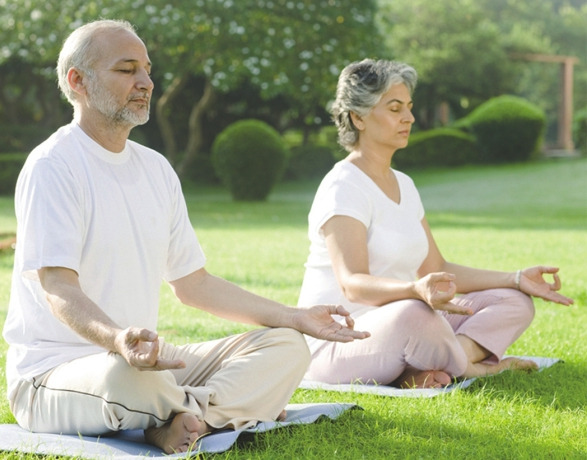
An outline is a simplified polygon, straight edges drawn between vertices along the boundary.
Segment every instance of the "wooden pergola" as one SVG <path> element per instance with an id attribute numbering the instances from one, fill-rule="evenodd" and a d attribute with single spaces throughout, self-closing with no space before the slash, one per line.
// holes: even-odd
<path id="1" fill-rule="evenodd" d="M 533 54 L 512 54 L 512 58 L 538 62 L 553 63 L 559 63 L 561 67 L 560 78 L 560 97 L 558 122 L 557 149 L 568 151 L 574 151 L 574 146 L 572 136 L 573 96 L 573 65 L 579 61 L 576 57 L 568 56 Z"/>

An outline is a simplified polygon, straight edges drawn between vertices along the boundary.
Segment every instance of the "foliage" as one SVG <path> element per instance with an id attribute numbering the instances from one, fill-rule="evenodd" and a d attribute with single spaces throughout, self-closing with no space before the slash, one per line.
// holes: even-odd
<path id="1" fill-rule="evenodd" d="M 488 18 L 498 25 L 505 41 L 504 46 L 514 55 L 529 53 L 552 55 L 573 56 L 579 58 L 574 68 L 574 106 L 577 111 L 587 106 L 587 63 L 585 59 L 585 45 L 587 41 L 587 3 L 583 0 L 552 0 L 536 2 L 522 2 L 514 0 L 480 0 Z M 538 106 L 547 114 L 548 126 L 552 142 L 554 141 L 558 121 L 560 102 L 560 63 L 529 62 L 516 57 L 515 87 L 517 95 L 526 98 Z"/>
<path id="2" fill-rule="evenodd" d="M 325 108 L 332 97 L 338 73 L 347 62 L 365 57 L 395 58 L 415 65 L 421 80 L 414 96 L 418 127 L 427 129 L 438 125 L 437 107 L 440 102 L 448 102 L 453 118 L 460 118 L 489 98 L 504 93 L 519 94 L 540 107 L 548 115 L 548 135 L 555 133 L 558 110 L 558 65 L 512 60 L 512 54 L 529 53 L 571 55 L 581 58 L 575 67 L 574 104 L 577 112 L 587 105 L 587 68 L 584 57 L 587 34 L 587 4 L 582 0 L 549 0 L 529 2 L 514 0 L 333 0 L 259 0 L 195 0 L 191 2 L 175 0 L 0 0 L 0 123 L 36 125 L 54 129 L 70 120 L 71 109 L 60 97 L 55 83 L 54 66 L 63 39 L 74 28 L 94 18 L 125 18 L 134 23 L 150 51 L 156 88 L 153 99 L 154 116 L 148 125 L 138 128 L 152 147 L 162 150 L 179 171 L 191 172 L 185 166 L 197 156 L 206 156 L 215 135 L 236 118 L 262 118 L 281 132 L 292 128 L 312 130 L 329 123 Z M 581 130 L 575 130 L 575 142 L 580 145 Z M 204 98 L 206 87 L 212 97 Z"/>
<path id="3" fill-rule="evenodd" d="M 85 22 L 99 18 L 122 18 L 132 22 L 147 45 L 154 65 L 152 74 L 160 87 L 156 94 L 157 119 L 165 142 L 165 152 L 173 163 L 180 163 L 180 171 L 201 149 L 202 124 L 207 111 L 215 110 L 213 94 L 230 92 L 246 81 L 258 90 L 263 99 L 270 99 L 280 96 L 288 100 L 287 109 L 273 118 L 274 127 L 283 124 L 313 127 L 322 123 L 323 107 L 334 90 L 337 75 L 345 64 L 359 55 L 375 52 L 379 45 L 373 26 L 376 7 L 375 0 L 366 0 L 358 4 L 351 0 L 298 0 L 294 2 L 255 0 L 200 0 L 189 2 L 158 0 L 87 1 L 83 0 L 46 0 L 41 3 L 28 0 L 0 0 L 0 61 L 13 57 L 45 66 L 54 66 L 61 42 L 70 31 Z M 192 105 L 182 120 L 189 125 L 189 138 L 185 146 L 176 146 L 174 125 L 167 121 L 194 75 L 206 81 L 204 93 L 192 99 Z M 175 158 L 178 148 L 187 151 L 183 159 Z"/>
<path id="4" fill-rule="evenodd" d="M 475 137 L 456 128 L 438 128 L 411 134 L 408 146 L 394 155 L 393 162 L 398 169 L 411 169 L 415 168 L 422 169 L 433 167 L 439 167 L 459 166 L 476 163 L 479 155 Z"/>
<path id="5" fill-rule="evenodd" d="M 551 130 L 555 133 L 559 102 L 559 65 L 550 63 L 533 63 L 514 57 L 523 54 L 552 54 L 576 56 L 581 59 L 575 67 L 574 101 L 577 109 L 587 106 L 587 67 L 584 60 L 587 37 L 587 3 L 580 0 L 551 0 L 528 2 L 513 0 L 381 0 L 380 23 L 393 57 L 414 65 L 419 74 L 419 86 L 414 96 L 418 124 L 423 128 L 430 128 L 439 122 L 435 109 L 442 102 L 447 102 L 455 118 L 461 118 L 489 98 L 508 93 L 516 94 L 531 101 L 548 114 Z"/>
<path id="6" fill-rule="evenodd" d="M 574 138 L 576 141 L 575 147 L 586 155 L 587 151 L 587 106 L 575 114 L 573 125 Z"/>
<path id="7" fill-rule="evenodd" d="M 545 115 L 538 107 L 519 97 L 508 95 L 504 95 L 489 100 L 477 108 L 466 118 L 465 123 L 476 138 L 480 154 L 480 161 L 494 163 L 526 161 L 538 152 L 544 131 L 545 123 Z"/>
<path id="8" fill-rule="evenodd" d="M 12 195 L 14 192 L 18 176 L 26 160 L 26 155 L 17 153 L 13 154 L 0 154 L 0 195 Z"/>
<path id="9" fill-rule="evenodd" d="M 477 105 L 483 100 L 513 89 L 514 83 L 511 64 L 508 59 L 498 25 L 491 21 L 478 1 L 468 0 L 447 0 L 432 2 L 425 0 L 382 0 L 382 25 L 393 32 L 386 34 L 389 46 L 393 51 L 402 50 L 398 58 L 414 66 L 419 73 L 419 84 L 414 96 L 417 108 L 424 111 L 416 120 L 424 128 L 432 127 L 435 107 L 441 102 L 448 102 L 457 115 L 463 112 L 461 104 Z"/>
<path id="10" fill-rule="evenodd" d="M 330 147 L 311 144 L 295 146 L 290 149 L 290 156 L 286 173 L 286 178 L 296 180 L 303 179 L 322 178 L 332 167 L 336 161 Z"/>
<path id="11" fill-rule="evenodd" d="M 13 152 L 18 151 L 25 152 L 29 152 L 35 147 L 49 137 L 52 133 L 53 129 L 36 124 L 30 125 L 19 124 L 15 125 L 3 124 L 0 134 L 0 153 Z"/>
<path id="12" fill-rule="evenodd" d="M 244 201 L 261 201 L 266 199 L 272 188 L 280 177 L 286 164 L 287 156 L 285 145 L 278 132 L 267 124 L 258 120 L 249 119 L 239 121 L 231 125 L 220 133 L 213 145 L 212 152 L 212 164 L 217 175 L 228 189 L 235 200 Z"/>

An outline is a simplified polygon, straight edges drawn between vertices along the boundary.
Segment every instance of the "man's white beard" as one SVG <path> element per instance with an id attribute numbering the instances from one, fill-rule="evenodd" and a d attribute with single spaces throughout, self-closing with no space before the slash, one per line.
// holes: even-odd
<path id="1" fill-rule="evenodd" d="M 95 78 L 92 78 L 88 90 L 88 100 L 89 104 L 101 113 L 115 126 L 123 125 L 132 126 L 132 127 L 144 124 L 149 120 L 149 104 L 147 104 L 146 111 L 136 113 L 130 109 L 127 104 L 121 107 L 118 105 L 114 96 L 105 86 L 97 82 Z"/>

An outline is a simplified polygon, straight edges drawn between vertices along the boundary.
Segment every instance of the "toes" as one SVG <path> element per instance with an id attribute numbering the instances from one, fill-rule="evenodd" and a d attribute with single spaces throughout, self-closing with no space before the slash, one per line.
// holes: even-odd
<path id="1" fill-rule="evenodd" d="M 435 379 L 438 384 L 442 387 L 449 385 L 452 381 L 451 377 L 446 373 L 441 371 L 436 371 L 434 374 Z"/>

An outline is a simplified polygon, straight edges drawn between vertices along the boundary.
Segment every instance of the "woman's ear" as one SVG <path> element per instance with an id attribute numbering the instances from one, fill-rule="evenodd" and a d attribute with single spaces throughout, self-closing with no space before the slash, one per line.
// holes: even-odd
<path id="1" fill-rule="evenodd" d="M 351 121 L 356 129 L 360 131 L 364 129 L 364 123 L 361 117 L 356 113 L 352 111 L 349 112 L 349 113 Z"/>

